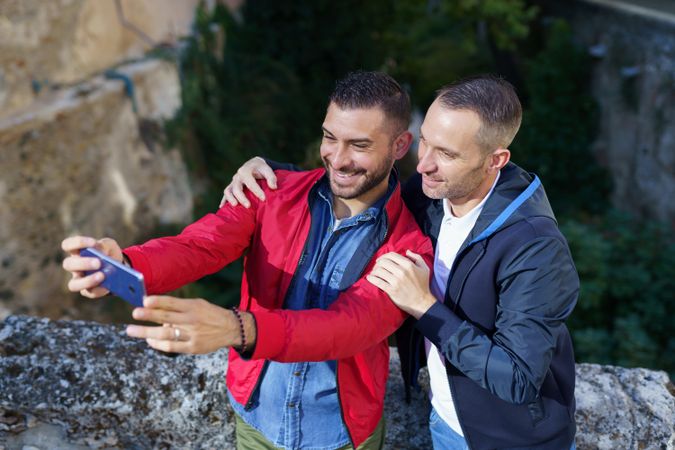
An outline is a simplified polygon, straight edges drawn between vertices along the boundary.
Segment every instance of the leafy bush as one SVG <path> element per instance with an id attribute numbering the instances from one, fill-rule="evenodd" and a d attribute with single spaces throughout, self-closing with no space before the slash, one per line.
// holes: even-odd
<path id="1" fill-rule="evenodd" d="M 573 44 L 571 31 L 566 23 L 560 20 L 552 24 L 545 35 L 543 48 L 526 65 L 525 75 L 528 103 L 525 110 L 521 129 L 512 147 L 516 161 L 522 161 L 524 166 L 537 173 L 544 182 L 547 192 L 557 215 L 578 215 L 582 213 L 602 213 L 609 205 L 610 179 L 606 170 L 600 167 L 594 158 L 590 149 L 597 130 L 598 107 L 590 92 L 590 58 L 584 51 Z"/>
<path id="2" fill-rule="evenodd" d="M 622 365 L 647 367 L 666 370 L 675 376 L 675 359 L 671 350 L 675 347 L 675 338 L 672 334 L 672 324 L 675 311 L 673 296 L 675 289 L 675 240 L 668 226 L 635 218 L 625 213 L 611 211 L 594 222 L 565 221 L 561 228 L 568 240 L 581 280 L 581 290 L 579 302 L 569 322 L 578 360 Z"/>

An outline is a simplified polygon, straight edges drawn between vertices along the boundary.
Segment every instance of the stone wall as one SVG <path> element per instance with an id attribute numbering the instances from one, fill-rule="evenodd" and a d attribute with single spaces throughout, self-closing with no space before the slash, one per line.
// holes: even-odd
<path id="1" fill-rule="evenodd" d="M 614 182 L 613 203 L 620 208 L 675 225 L 675 162 L 675 60 L 675 16 L 671 2 L 651 2 L 652 7 L 640 6 L 643 2 L 636 2 L 635 7 L 628 2 L 615 2 L 603 0 L 590 0 L 570 2 L 556 0 L 543 2 L 556 14 L 569 19 L 577 39 L 593 56 L 593 90 L 601 108 L 599 135 L 593 147 L 601 162 L 609 169 Z"/>
<path id="2" fill-rule="evenodd" d="M 1 307 L 8 311 L 22 311 L 57 317 L 72 314 L 70 297 L 63 291 L 68 277 L 60 266 L 63 255 L 59 242 L 66 236 L 77 233 L 101 237 L 110 235 L 127 244 L 159 223 L 185 223 L 191 219 L 192 201 L 185 165 L 177 151 L 163 149 L 160 120 L 171 116 L 179 104 L 179 81 L 173 64 L 157 61 L 146 61 L 118 68 L 134 82 L 138 107 L 135 113 L 122 82 L 97 77 L 71 88 L 61 90 L 46 106 L 0 121 L 0 228 L 2 276 L 0 282 Z M 64 292 L 63 299 L 54 296 L 55 292 Z"/>
<path id="3" fill-rule="evenodd" d="M 225 383 L 228 356 L 224 350 L 207 355 L 172 357 L 151 349 L 142 341 L 128 338 L 121 327 L 78 321 L 55 321 L 29 317 L 12 316 L 0 323 L 0 449 L 14 450 L 29 447 L 34 449 L 131 448 L 233 448 L 233 415 L 226 398 Z M 577 367 L 577 445 L 580 450 L 653 449 L 675 449 L 675 389 L 664 372 L 580 363 Z M 423 391 L 415 395 L 411 404 L 405 404 L 396 351 L 392 349 L 385 410 L 387 424 L 385 449 L 431 449 L 427 425 L 429 407 L 425 392 L 428 388 L 428 380 L 422 380 Z"/>
<path id="4" fill-rule="evenodd" d="M 81 233 L 99 237 L 112 236 L 128 246 L 161 224 L 185 224 L 191 220 L 192 196 L 184 163 L 177 150 L 166 148 L 162 123 L 173 116 L 181 104 L 179 75 L 175 63 L 142 57 L 155 45 L 169 45 L 189 33 L 197 0 L 120 0 L 122 19 L 113 0 L 0 0 L 0 243 L 0 319 L 15 312 L 57 317 L 102 317 L 91 304 L 74 306 L 74 297 L 64 290 L 68 276 L 60 267 L 63 256 L 59 243 L 65 236 Z"/>
<path id="5" fill-rule="evenodd" d="M 0 117 L 12 115 L 59 86 L 75 84 L 123 61 L 139 57 L 156 45 L 173 43 L 180 37 L 189 33 L 197 0 L 121 0 L 121 17 L 118 13 L 115 0 L 0 0 Z"/>

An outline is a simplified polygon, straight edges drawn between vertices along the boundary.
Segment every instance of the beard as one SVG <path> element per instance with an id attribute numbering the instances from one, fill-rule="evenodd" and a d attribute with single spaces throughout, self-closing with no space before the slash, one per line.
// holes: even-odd
<path id="1" fill-rule="evenodd" d="M 355 176 L 355 180 L 347 185 L 340 184 L 340 182 L 335 175 L 336 170 L 332 168 L 328 160 L 323 157 L 323 162 L 328 174 L 331 191 L 335 197 L 347 200 L 356 198 L 370 191 L 384 181 L 390 173 L 393 166 L 394 158 L 392 154 L 386 158 L 382 163 L 370 171 L 353 166 L 340 168 L 339 172 Z"/>
<path id="2" fill-rule="evenodd" d="M 461 178 L 450 181 L 446 179 L 423 175 L 423 180 L 425 178 L 439 184 L 432 187 L 422 183 L 422 189 L 425 195 L 432 199 L 447 199 L 451 201 L 461 199 L 466 197 L 476 190 L 481 184 L 485 178 L 485 173 L 482 165 L 473 169 Z"/>

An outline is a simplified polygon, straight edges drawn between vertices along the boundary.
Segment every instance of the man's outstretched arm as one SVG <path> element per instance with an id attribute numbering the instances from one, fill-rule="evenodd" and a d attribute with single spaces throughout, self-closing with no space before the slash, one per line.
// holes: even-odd
<path id="1" fill-rule="evenodd" d="M 165 296 L 146 297 L 143 308 L 134 309 L 133 317 L 137 320 L 166 324 L 171 324 L 171 328 L 164 327 L 132 325 L 127 328 L 129 336 L 146 339 L 149 345 L 159 350 L 176 353 L 206 353 L 232 345 L 253 359 L 267 359 L 284 362 L 333 360 L 352 356 L 384 340 L 396 330 L 408 315 L 392 303 L 387 295 L 370 283 L 363 277 L 341 295 L 327 310 L 315 309 L 296 311 L 280 309 L 265 310 L 261 309 L 250 312 L 240 311 L 241 325 L 235 312 L 213 305 L 202 299 L 181 299 Z M 432 253 L 430 244 L 426 238 L 417 250 L 423 254 L 426 262 L 431 263 Z M 177 336 L 175 328 L 180 330 Z"/>

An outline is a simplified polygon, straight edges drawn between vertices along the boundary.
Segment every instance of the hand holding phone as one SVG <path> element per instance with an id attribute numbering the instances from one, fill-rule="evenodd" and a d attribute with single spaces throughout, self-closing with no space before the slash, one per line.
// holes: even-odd
<path id="1" fill-rule="evenodd" d="M 100 285 L 119 297 L 136 307 L 142 307 L 145 294 L 145 289 L 143 276 L 141 273 L 106 255 L 94 248 L 88 247 L 80 251 L 80 256 L 85 257 L 93 257 L 98 258 L 101 262 L 101 267 L 97 270 L 85 271 L 85 276 L 100 271 L 104 273 L 104 279 Z"/>

